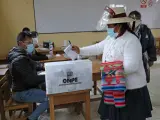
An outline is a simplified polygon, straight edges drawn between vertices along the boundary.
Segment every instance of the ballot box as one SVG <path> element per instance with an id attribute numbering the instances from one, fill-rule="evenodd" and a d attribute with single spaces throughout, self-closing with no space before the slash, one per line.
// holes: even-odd
<path id="1" fill-rule="evenodd" d="M 45 71 L 46 89 L 47 95 L 54 94 L 62 93 L 67 92 L 77 91 L 81 90 L 92 89 L 92 62 L 89 60 L 78 60 L 76 61 L 71 61 L 55 62 L 45 63 Z"/>

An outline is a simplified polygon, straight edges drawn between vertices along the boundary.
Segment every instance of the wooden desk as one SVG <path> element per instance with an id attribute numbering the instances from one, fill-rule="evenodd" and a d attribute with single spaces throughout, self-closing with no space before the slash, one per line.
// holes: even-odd
<path id="1" fill-rule="evenodd" d="M 53 48 L 53 52 L 54 56 L 56 54 L 64 54 L 63 48 L 61 47 L 57 47 Z M 49 53 L 49 49 L 45 48 L 36 48 L 36 51 L 41 54 L 48 54 Z"/>
<path id="2" fill-rule="evenodd" d="M 85 118 L 86 120 L 90 120 L 90 90 L 83 90 L 81 91 L 71 92 L 58 94 L 50 95 L 48 95 L 49 99 L 50 111 L 50 116 L 51 120 L 55 120 L 55 116 L 54 112 L 55 108 L 54 110 L 55 107 L 53 106 L 58 105 L 73 103 L 81 102 L 85 102 Z"/>
<path id="3" fill-rule="evenodd" d="M 85 116 L 86 120 L 90 120 L 90 90 L 85 90 L 87 91 L 82 91 L 67 93 L 52 95 L 48 95 L 50 102 L 50 111 L 51 115 L 50 113 L 51 120 L 55 120 L 54 113 L 55 107 L 59 108 L 63 108 L 63 106 L 64 106 L 71 103 L 80 102 L 80 103 L 76 105 L 77 112 L 80 113 L 81 110 L 82 112 L 82 102 L 85 102 L 86 104 L 85 109 L 86 107 L 86 114 Z M 96 95 L 97 89 L 97 81 L 101 79 L 100 65 L 101 61 L 100 60 L 96 60 L 92 62 L 92 70 L 94 86 L 93 85 L 94 89 L 94 95 Z M 65 56 L 60 56 L 62 57 L 57 57 L 50 60 L 40 61 L 44 63 L 47 62 L 52 62 L 63 61 L 70 60 L 63 57 Z M 94 97 L 96 98 L 92 98 L 91 101 L 96 101 L 101 99 L 101 97 Z"/>
<path id="4" fill-rule="evenodd" d="M 92 71 L 94 76 L 97 76 L 93 78 L 93 81 L 96 81 L 96 77 L 98 79 L 100 79 L 100 65 L 101 61 L 99 60 L 94 60 L 92 61 L 93 65 L 92 63 L 93 69 L 92 67 L 93 70 Z M 56 57 L 52 58 L 54 59 L 39 61 L 43 63 L 49 62 L 53 62 L 64 61 L 68 61 L 72 59 L 65 58 L 62 54 L 62 56 Z"/>
<path id="5" fill-rule="evenodd" d="M 53 54 L 64 54 L 64 51 L 62 47 L 55 47 L 53 50 Z"/>
<path id="6" fill-rule="evenodd" d="M 36 48 L 36 52 L 44 55 L 49 54 L 49 49 L 45 48 Z"/>
<path id="7" fill-rule="evenodd" d="M 72 59 L 65 58 L 62 54 L 61 56 L 56 57 L 58 56 L 56 56 L 53 58 L 49 60 L 44 60 L 39 62 L 45 63 L 48 62 L 53 62 L 64 61 L 68 61 Z"/>

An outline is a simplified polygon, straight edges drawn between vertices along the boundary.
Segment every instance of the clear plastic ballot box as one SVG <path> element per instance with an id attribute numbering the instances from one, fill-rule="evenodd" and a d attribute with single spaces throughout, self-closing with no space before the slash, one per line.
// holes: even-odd
<path id="1" fill-rule="evenodd" d="M 48 95 L 50 94 L 54 94 L 68 92 L 83 90 L 90 89 L 92 88 L 92 62 L 89 60 L 79 60 L 75 61 L 71 61 L 55 62 L 45 63 L 45 74 L 46 86 L 46 90 Z"/>

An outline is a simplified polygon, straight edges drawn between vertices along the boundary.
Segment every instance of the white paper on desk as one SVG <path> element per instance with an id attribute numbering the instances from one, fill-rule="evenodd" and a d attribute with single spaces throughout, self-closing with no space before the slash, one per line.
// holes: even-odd
<path id="1" fill-rule="evenodd" d="M 0 75 L 5 75 L 6 71 L 7 73 L 8 68 L 4 68 L 6 69 L 0 69 Z"/>
<path id="2" fill-rule="evenodd" d="M 8 64 L 2 64 L 1 66 L 0 64 L 0 69 L 8 68 Z"/>
<path id="3" fill-rule="evenodd" d="M 74 51 L 72 49 L 72 45 L 68 45 L 64 50 L 65 54 L 70 58 L 73 60 L 75 60 L 77 58 L 78 54 Z"/>

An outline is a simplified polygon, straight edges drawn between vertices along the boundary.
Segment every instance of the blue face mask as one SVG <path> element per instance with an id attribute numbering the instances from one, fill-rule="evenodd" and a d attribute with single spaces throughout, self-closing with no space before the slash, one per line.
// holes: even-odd
<path id="1" fill-rule="evenodd" d="M 107 32 L 110 37 L 115 38 L 118 36 L 118 35 L 119 34 L 114 32 L 114 28 L 107 28 Z"/>
<path id="2" fill-rule="evenodd" d="M 27 53 L 31 54 L 34 50 L 34 45 L 33 44 L 29 44 L 28 46 L 27 44 L 27 50 L 26 48 Z"/>

